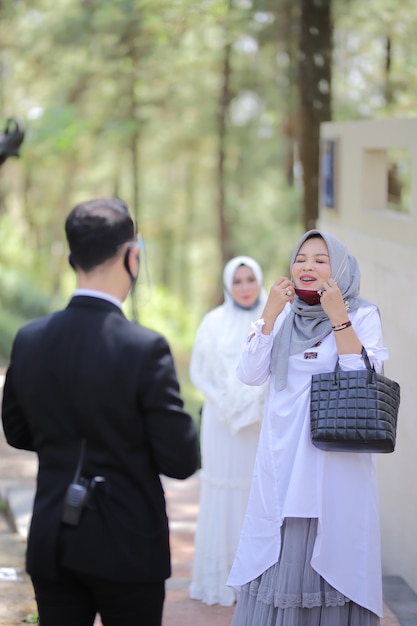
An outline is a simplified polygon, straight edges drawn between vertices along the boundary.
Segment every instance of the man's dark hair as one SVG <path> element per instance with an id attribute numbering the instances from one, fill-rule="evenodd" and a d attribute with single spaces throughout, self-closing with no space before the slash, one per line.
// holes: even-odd
<path id="1" fill-rule="evenodd" d="M 115 198 L 98 198 L 76 205 L 68 215 L 65 224 L 65 231 L 70 250 L 70 261 L 73 266 L 87 272 L 116 255 L 120 246 L 126 242 L 134 240 L 135 234 L 135 227 L 127 206 L 122 200 Z"/>

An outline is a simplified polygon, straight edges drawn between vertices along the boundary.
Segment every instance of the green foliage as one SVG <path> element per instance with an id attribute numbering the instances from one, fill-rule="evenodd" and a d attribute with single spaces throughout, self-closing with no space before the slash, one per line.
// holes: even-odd
<path id="1" fill-rule="evenodd" d="M 195 316 L 176 295 L 165 288 L 160 286 L 154 286 L 150 287 L 139 284 L 135 296 L 136 303 L 140 323 L 165 335 L 172 344 L 186 351 L 191 349 L 198 321 Z M 129 298 L 126 303 L 125 307 L 127 316 L 132 319 L 132 308 L 131 299 Z"/>
<path id="2" fill-rule="evenodd" d="M 6 361 L 7 362 L 10 356 L 12 343 L 17 331 L 26 320 L 15 315 L 7 312 L 0 308 L 0 362 Z"/>
<path id="3" fill-rule="evenodd" d="M 52 305 L 51 297 L 47 296 L 33 284 L 29 277 L 17 271 L 7 270 L 3 268 L 0 272 L 0 358 L 8 359 L 15 334 L 23 324 L 31 319 L 45 315 L 50 312 Z"/>
<path id="4" fill-rule="evenodd" d="M 358 0 L 334 2 L 335 28 L 334 38 L 335 44 L 333 75 L 333 89 L 334 115 L 336 119 L 378 118 L 391 116 L 400 117 L 415 115 L 415 103 L 417 95 L 417 74 L 415 65 L 408 60 L 415 57 L 417 50 L 417 42 L 414 34 L 417 21 L 416 4 L 411 0 L 399 3 L 395 0 L 371 0 L 366 4 Z"/>
<path id="5" fill-rule="evenodd" d="M 50 312 L 51 303 L 51 299 L 34 286 L 33 282 L 26 276 L 17 271 L 7 270 L 3 270 L 0 274 L 0 300 L 2 309 L 9 311 L 13 314 L 23 319 L 30 319 L 45 315 Z"/>
<path id="6" fill-rule="evenodd" d="M 290 251 L 301 230 L 302 186 L 297 175 L 297 140 L 300 130 L 297 75 L 299 6 L 286 0 L 211 0 L 203 3 L 192 0 L 105 0 L 85 2 L 78 0 L 5 0 L 0 6 L 2 79 L 0 89 L 3 116 L 17 115 L 25 120 L 27 129 L 20 160 L 10 159 L 0 168 L 1 306 L 21 320 L 47 311 L 49 301 L 41 293 L 50 293 L 52 302 L 68 291 L 67 253 L 63 225 L 66 214 L 76 202 L 93 196 L 118 195 L 127 201 L 149 246 L 149 262 L 153 286 L 149 299 L 160 318 L 149 317 L 188 352 L 196 321 L 221 298 L 222 248 L 219 233 L 219 119 L 223 113 L 226 121 L 224 148 L 224 209 L 229 228 L 227 245 L 232 253 L 253 255 L 263 267 L 267 287 L 280 274 L 287 273 Z M 333 0 L 334 44 L 332 87 L 333 116 L 337 120 L 416 114 L 417 70 L 409 60 L 415 58 L 417 8 L 411 0 L 400 3 L 394 0 Z M 220 101 L 225 47 L 230 45 L 230 100 Z M 147 300 L 139 294 L 141 316 L 147 315 Z M 10 276 L 9 268 L 27 279 L 28 285 Z M 37 285 L 40 293 L 34 293 L 30 285 Z"/>

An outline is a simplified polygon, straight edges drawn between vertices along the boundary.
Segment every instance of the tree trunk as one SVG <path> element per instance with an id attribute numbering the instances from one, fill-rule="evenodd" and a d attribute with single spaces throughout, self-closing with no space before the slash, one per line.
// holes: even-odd
<path id="1" fill-rule="evenodd" d="M 140 227 L 139 220 L 139 209 L 140 205 L 139 190 L 140 166 L 139 161 L 139 132 L 137 129 L 136 132 L 132 133 L 130 149 L 131 155 L 132 188 L 132 205 L 131 210 L 137 231 Z"/>
<path id="2" fill-rule="evenodd" d="M 391 37 L 387 34 L 385 41 L 385 85 L 384 90 L 385 96 L 385 100 L 388 106 L 394 102 L 394 95 L 391 80 L 392 54 L 392 48 Z"/>
<path id="3" fill-rule="evenodd" d="M 318 217 L 319 197 L 319 161 L 320 123 L 331 120 L 331 82 L 332 36 L 331 0 L 301 0 L 301 17 L 299 55 L 300 124 L 300 156 L 303 169 L 304 194 L 303 203 L 303 223 L 306 230 L 314 228 Z"/>
<path id="4" fill-rule="evenodd" d="M 127 55 L 130 60 L 132 69 L 128 94 L 129 100 L 129 117 L 134 123 L 134 128 L 129 142 L 132 188 L 131 206 L 130 207 L 136 227 L 139 228 L 140 208 L 140 161 L 139 157 L 140 125 L 139 104 L 136 92 L 137 76 L 139 72 L 140 58 L 139 41 L 140 43 L 140 21 L 141 17 L 139 12 L 135 12 L 127 29 L 126 37 L 127 51 Z"/>
<path id="5" fill-rule="evenodd" d="M 184 181 L 185 187 L 184 192 L 184 222 L 179 235 L 180 240 L 179 273 L 180 278 L 178 290 L 181 295 L 182 300 L 185 304 L 190 301 L 190 259 L 189 250 L 195 213 L 196 197 L 196 188 L 197 168 L 194 156 L 196 152 L 194 152 L 188 157 L 185 164 Z"/>
<path id="6" fill-rule="evenodd" d="M 285 168 L 287 184 L 292 187 L 294 183 L 294 173 L 295 147 L 298 139 L 297 130 L 299 122 L 298 95 L 296 83 L 298 45 L 297 32 L 297 28 L 299 21 L 299 7 L 291 0 L 287 0 L 277 4 L 276 13 L 276 22 L 279 26 L 277 35 L 279 40 L 283 40 L 284 48 L 288 58 L 287 83 L 286 90 L 283 94 L 286 105 L 286 113 L 282 128 L 283 134 L 286 140 L 286 155 Z"/>
<path id="7" fill-rule="evenodd" d="M 220 245 L 223 267 L 232 256 L 230 232 L 230 222 L 227 215 L 226 206 L 226 175 L 225 171 L 226 157 L 227 117 L 231 98 L 230 91 L 230 81 L 231 67 L 230 63 L 231 51 L 231 44 L 227 40 L 223 50 L 222 75 L 222 81 L 218 114 L 218 165 L 217 169 L 218 177 L 218 212 Z"/>

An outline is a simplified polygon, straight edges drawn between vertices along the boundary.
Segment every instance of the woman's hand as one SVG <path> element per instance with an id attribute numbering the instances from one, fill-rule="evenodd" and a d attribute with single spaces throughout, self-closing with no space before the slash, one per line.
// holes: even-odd
<path id="1" fill-rule="evenodd" d="M 323 284 L 320 302 L 323 309 L 331 321 L 333 327 L 345 322 L 348 321 L 348 316 L 342 294 L 336 282 L 331 277 L 323 283 Z"/>
<path id="2" fill-rule="evenodd" d="M 265 323 L 262 329 L 262 334 L 270 334 L 274 326 L 275 320 L 282 311 L 287 303 L 294 301 L 294 284 L 287 277 L 279 277 L 271 287 L 262 315 Z"/>
<path id="3" fill-rule="evenodd" d="M 361 354 L 362 346 L 352 325 L 346 326 L 338 330 L 337 327 L 344 324 L 349 321 L 348 315 L 342 294 L 336 282 L 330 278 L 324 282 L 322 290 L 321 303 L 323 309 L 328 316 L 332 325 L 337 348 L 339 354 Z"/>

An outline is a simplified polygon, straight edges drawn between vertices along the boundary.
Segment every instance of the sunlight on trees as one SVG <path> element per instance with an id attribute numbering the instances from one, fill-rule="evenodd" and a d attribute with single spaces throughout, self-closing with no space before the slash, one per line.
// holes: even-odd
<path id="1" fill-rule="evenodd" d="M 10 158 L 0 168 L 1 304 L 0 352 L 7 353 L 12 331 L 25 319 L 65 301 L 73 287 L 63 229 L 64 216 L 76 202 L 95 196 L 118 195 L 127 201 L 146 240 L 151 279 L 154 287 L 141 304 L 163 324 L 169 308 L 185 322 L 166 326 L 174 341 L 182 342 L 185 350 L 200 316 L 222 298 L 220 280 L 224 260 L 237 253 L 254 256 L 264 268 L 267 289 L 276 276 L 287 272 L 290 252 L 307 219 L 314 219 L 315 186 L 303 194 L 301 159 L 313 159 L 320 121 L 332 117 L 337 120 L 414 115 L 417 84 L 417 71 L 409 60 L 415 57 L 417 8 L 411 0 L 398 3 L 393 0 L 330 0 L 332 53 L 327 60 L 318 48 L 311 57 L 315 67 L 327 70 L 317 79 L 300 60 L 300 35 L 317 29 L 317 41 L 323 35 L 310 10 L 288 0 L 88 0 L 3 0 L 0 5 L 0 126 L 13 114 L 23 119 L 27 130 L 20 159 Z M 318 97 L 330 106 L 321 116 L 309 116 Z M 17 294 L 30 292 L 29 305 Z M 402 178 L 408 176 L 402 158 Z"/>

